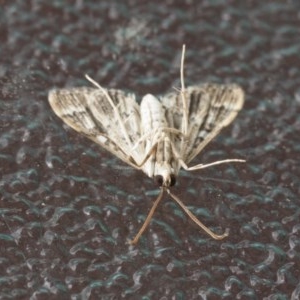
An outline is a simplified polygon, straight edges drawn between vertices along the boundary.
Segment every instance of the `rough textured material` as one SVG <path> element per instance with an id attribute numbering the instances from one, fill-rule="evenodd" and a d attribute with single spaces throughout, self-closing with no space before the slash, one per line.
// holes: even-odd
<path id="1" fill-rule="evenodd" d="M 300 35 L 299 5 L 297 1 L 137 1 L 29 1 L 0 1 L 0 274 L 0 299 L 300 299 L 299 236 L 300 188 L 300 87 Z M 158 192 L 154 183 L 141 173 L 129 168 L 106 152 L 68 128 L 53 114 L 47 101 L 48 90 L 54 87 L 89 85 L 83 76 L 86 72 L 103 86 L 133 91 L 139 97 L 149 92 L 158 95 L 180 86 L 179 71 L 182 43 L 187 45 L 185 71 L 186 85 L 207 82 L 235 82 L 243 86 L 247 96 L 244 108 L 237 118 L 193 163 L 229 158 L 246 158 L 248 163 L 224 165 L 192 173 L 181 172 L 177 185 L 173 190 L 207 226 L 220 233 L 229 228 L 230 236 L 222 241 L 214 241 L 197 228 L 167 196 L 155 214 L 152 222 L 137 246 L 129 246 L 125 241 L 136 234 Z"/>

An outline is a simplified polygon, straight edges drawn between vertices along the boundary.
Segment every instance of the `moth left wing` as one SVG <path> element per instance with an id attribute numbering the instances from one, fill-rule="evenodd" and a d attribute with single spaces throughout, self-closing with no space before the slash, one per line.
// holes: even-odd
<path id="1" fill-rule="evenodd" d="M 95 142 L 128 164 L 137 168 L 136 162 L 140 159 L 139 154 L 142 149 L 139 149 L 140 145 L 133 150 L 133 147 L 140 137 L 140 116 L 139 105 L 136 103 L 134 95 L 129 95 L 122 91 L 118 90 L 106 90 L 107 96 L 101 89 L 82 87 L 80 88 L 74 88 L 53 90 L 49 92 L 49 103 L 56 115 L 62 119 L 66 124 Z"/>
<path id="2" fill-rule="evenodd" d="M 181 93 L 171 93 L 162 99 L 163 104 L 166 108 L 166 115 L 169 124 L 182 133 L 181 138 L 177 135 L 174 139 L 174 144 L 178 152 L 185 163 L 189 163 L 220 131 L 224 127 L 230 124 L 243 106 L 244 98 L 244 92 L 238 85 L 232 84 L 225 85 L 215 84 L 204 84 L 197 86 L 187 87 L 184 94 L 185 107 L 183 101 Z M 184 135 L 184 123 L 186 119 L 187 131 Z"/>

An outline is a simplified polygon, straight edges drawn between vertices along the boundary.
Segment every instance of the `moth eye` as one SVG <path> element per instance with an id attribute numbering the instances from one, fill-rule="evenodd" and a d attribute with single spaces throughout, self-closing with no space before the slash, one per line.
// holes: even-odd
<path id="1" fill-rule="evenodd" d="M 174 186 L 176 183 L 176 176 L 173 174 L 171 174 L 170 177 L 170 186 Z"/>
<path id="2" fill-rule="evenodd" d="M 163 184 L 163 177 L 160 175 L 156 175 L 155 178 L 155 180 L 159 186 L 162 186 Z"/>

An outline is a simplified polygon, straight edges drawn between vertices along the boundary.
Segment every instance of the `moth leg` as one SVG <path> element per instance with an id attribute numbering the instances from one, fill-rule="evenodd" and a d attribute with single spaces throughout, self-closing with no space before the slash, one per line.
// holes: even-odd
<path id="1" fill-rule="evenodd" d="M 135 143 L 131 150 L 132 150 L 132 151 L 136 149 L 139 145 L 140 144 L 144 141 L 149 137 L 153 135 L 154 135 L 154 137 L 159 133 L 157 132 L 155 133 L 154 131 L 153 132 L 147 133 L 143 135 L 143 136 L 139 138 L 137 142 Z M 158 130 L 155 130 L 156 131 Z"/>
<path id="2" fill-rule="evenodd" d="M 240 159 L 228 159 L 217 161 L 211 163 L 205 164 L 198 164 L 194 166 L 190 167 L 189 167 L 184 163 L 182 159 L 179 158 L 180 163 L 183 168 L 188 171 L 192 171 L 207 168 L 216 165 L 217 165 L 225 163 L 236 162 L 246 162 L 246 160 Z"/>
<path id="3" fill-rule="evenodd" d="M 173 144 L 171 142 L 171 146 L 173 154 L 175 157 L 179 162 L 180 166 L 186 170 L 190 169 L 189 168 L 185 163 L 178 152 L 175 148 Z"/>
<path id="4" fill-rule="evenodd" d="M 158 143 L 161 139 L 157 139 L 157 138 L 155 135 L 153 139 L 154 141 L 156 140 L 155 144 L 153 145 L 145 156 L 141 163 L 137 163 L 135 160 L 134 162 L 137 168 L 141 168 L 146 162 L 152 154 L 156 152 Z M 183 134 L 179 130 L 171 128 L 164 128 L 164 130 L 172 131 L 177 134 Z M 162 133 L 158 132 L 157 133 L 158 136 Z M 137 143 L 134 147 L 134 148 L 137 147 Z M 145 137 L 147 136 L 143 137 L 141 138 L 147 138 Z M 133 157 L 131 156 L 130 156 L 131 158 Z M 139 142 L 141 142 L 140 140 Z M 148 134 L 147 135 L 148 137 Z"/>
<path id="5" fill-rule="evenodd" d="M 246 162 L 246 160 L 240 159 L 228 159 L 217 161 L 211 163 L 205 164 L 198 164 L 189 168 L 187 165 L 181 157 L 178 152 L 172 144 L 172 151 L 174 155 L 179 162 L 183 169 L 184 169 L 187 171 L 192 171 L 207 168 L 212 166 L 221 164 L 225 163 L 236 162 Z"/>
<path id="6" fill-rule="evenodd" d="M 136 167 L 138 168 L 142 168 L 142 167 L 146 162 L 152 154 L 156 152 L 158 143 L 156 142 L 151 148 L 145 156 L 141 163 L 137 164 L 139 163 L 136 163 Z"/>
<path id="7" fill-rule="evenodd" d="M 223 234 L 219 235 L 214 233 L 199 220 L 197 218 L 182 202 L 179 198 L 174 195 L 167 189 L 168 194 L 172 197 L 175 201 L 184 211 L 192 220 L 194 222 L 208 234 L 208 235 L 217 240 L 220 240 L 228 236 L 228 231 L 226 230 Z"/>
<path id="8" fill-rule="evenodd" d="M 162 198 L 164 189 L 162 188 L 158 197 L 154 203 L 147 217 L 139 231 L 133 240 L 129 241 L 129 243 L 133 245 L 136 244 L 143 233 L 150 222 L 151 219 L 158 205 Z"/>
<path id="9" fill-rule="evenodd" d="M 162 127 L 158 133 L 157 129 L 156 129 L 149 133 L 144 134 L 143 136 L 138 139 L 138 140 L 134 145 L 132 149 L 133 150 L 135 150 L 139 145 L 141 143 L 147 139 L 148 137 L 153 135 L 154 136 L 153 140 L 156 140 L 156 136 L 161 135 L 161 133 L 165 131 L 168 132 L 173 133 L 179 135 L 185 135 L 179 130 L 174 128 L 166 127 Z"/>

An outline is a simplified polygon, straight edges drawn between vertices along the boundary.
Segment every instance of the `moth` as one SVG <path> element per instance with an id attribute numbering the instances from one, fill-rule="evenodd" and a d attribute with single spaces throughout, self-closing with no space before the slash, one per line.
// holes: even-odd
<path id="1" fill-rule="evenodd" d="M 201 151 L 220 131 L 224 127 L 231 123 L 243 106 L 244 100 L 244 93 L 241 87 L 235 84 L 218 84 L 210 83 L 192 86 L 185 88 L 183 70 L 185 51 L 185 45 L 183 45 L 180 71 L 181 89 L 171 92 L 163 97 L 158 98 L 150 94 L 145 95 L 142 99 L 140 105 L 136 102 L 135 95 L 120 90 L 103 88 L 86 74 L 86 78 L 96 86 L 94 88 L 86 87 L 56 89 L 49 91 L 49 103 L 56 115 L 72 128 L 98 144 L 132 167 L 142 171 L 157 182 L 160 187 L 160 192 L 141 228 L 131 243 L 136 244 L 149 223 L 155 210 L 162 198 L 165 190 L 192 220 L 214 239 L 220 240 L 229 235 L 227 231 L 220 235 L 213 232 L 201 222 L 196 217 L 183 203 L 179 198 L 170 192 L 170 188 L 175 184 L 178 173 L 181 168 L 192 171 L 230 162 L 246 162 L 242 159 L 227 159 L 205 164 L 199 164 L 189 167 L 188 165 Z"/>

